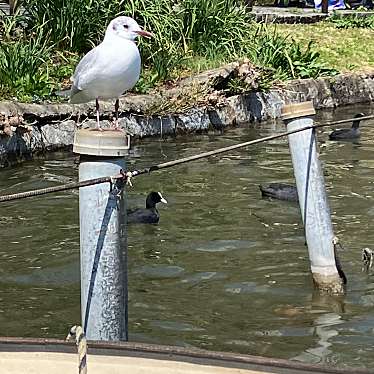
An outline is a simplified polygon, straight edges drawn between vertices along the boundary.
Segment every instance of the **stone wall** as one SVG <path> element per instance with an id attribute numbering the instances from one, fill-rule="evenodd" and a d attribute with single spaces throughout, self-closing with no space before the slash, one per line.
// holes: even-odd
<path id="1" fill-rule="evenodd" d="M 250 92 L 233 96 L 218 95 L 219 99 L 202 102 L 196 101 L 179 112 L 165 112 L 165 98 L 155 95 L 130 95 L 121 99 L 120 106 L 122 112 L 120 118 L 120 127 L 136 138 L 151 136 L 173 136 L 183 133 L 204 132 L 252 122 L 257 122 L 280 117 L 280 112 L 283 105 L 312 99 L 316 109 L 333 108 L 338 106 L 369 102 L 374 99 L 374 70 L 361 73 L 349 73 L 327 78 L 295 80 L 279 87 L 274 87 L 267 92 Z M 73 141 L 75 126 L 96 127 L 93 103 L 84 105 L 54 104 L 42 105 L 11 102 L 1 102 L 0 106 L 3 122 L 0 126 L 0 166 L 6 166 L 40 152 L 49 151 L 71 146 Z M 103 126 L 109 126 L 113 104 L 107 102 L 102 104 Z M 173 90 L 170 91 L 166 101 L 172 100 Z M 15 117 L 19 119 L 18 123 L 10 120 Z M 221 75 L 229 74 L 227 69 Z"/>

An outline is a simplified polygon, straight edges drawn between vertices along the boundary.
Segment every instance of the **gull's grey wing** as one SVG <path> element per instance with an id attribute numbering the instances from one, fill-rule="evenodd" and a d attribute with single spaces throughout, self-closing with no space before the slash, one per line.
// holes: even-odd
<path id="1" fill-rule="evenodd" d="M 83 82 L 84 85 L 85 76 L 91 72 L 95 67 L 96 62 L 99 57 L 99 51 L 98 47 L 95 47 L 84 56 L 78 64 L 72 77 L 70 78 L 73 84 L 73 88 L 75 85 L 75 90 L 81 90 L 85 88 L 81 86 Z M 71 93 L 74 94 L 74 92 Z"/>
<path id="2" fill-rule="evenodd" d="M 86 102 L 92 99 L 86 95 L 84 91 L 86 87 L 87 81 L 87 76 L 90 76 L 95 69 L 96 71 L 96 63 L 99 58 L 99 50 L 97 46 L 84 56 L 78 64 L 73 75 L 70 79 L 72 82 L 72 86 L 70 92 L 70 102 L 76 104 Z"/>

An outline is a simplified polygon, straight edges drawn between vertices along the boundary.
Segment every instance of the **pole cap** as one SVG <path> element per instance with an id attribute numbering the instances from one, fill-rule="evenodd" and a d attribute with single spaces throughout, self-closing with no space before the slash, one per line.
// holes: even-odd
<path id="1" fill-rule="evenodd" d="M 314 115 L 316 114 L 313 103 L 312 101 L 305 101 L 307 102 L 296 103 L 283 106 L 281 110 L 281 116 L 282 120 L 288 120 L 303 117 Z"/>
<path id="2" fill-rule="evenodd" d="M 130 148 L 130 135 L 127 134 L 120 130 L 104 129 L 101 130 L 97 129 L 77 129 L 74 136 L 73 151 L 74 153 L 98 156 L 108 156 L 119 157 L 127 155 Z"/>

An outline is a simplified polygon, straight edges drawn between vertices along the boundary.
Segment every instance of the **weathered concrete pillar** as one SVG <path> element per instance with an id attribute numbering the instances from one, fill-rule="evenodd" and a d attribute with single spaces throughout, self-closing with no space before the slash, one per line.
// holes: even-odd
<path id="1" fill-rule="evenodd" d="M 127 288 L 127 248 L 125 226 L 125 195 L 121 186 L 103 183 L 79 189 L 80 235 L 81 302 L 82 323 L 87 339 L 94 340 L 128 340 L 127 317 L 128 313 L 127 308 L 128 293 Z M 128 151 L 129 145 L 127 136 L 121 131 L 108 130 L 104 131 L 84 129 L 76 131 L 73 151 L 81 155 L 79 170 L 79 181 L 108 176 L 118 175 L 121 169 L 125 169 L 125 161 L 124 156 Z"/>
<path id="2" fill-rule="evenodd" d="M 335 294 L 344 293 L 343 281 L 337 272 L 334 247 L 334 235 L 330 215 L 330 211 L 326 194 L 323 174 L 317 151 L 317 142 L 315 128 L 288 135 L 289 143 L 301 212 L 303 221 L 314 283 L 320 290 Z M 290 131 L 313 125 L 313 116 L 315 112 L 312 102 L 305 102 L 283 106 L 282 118 L 287 127 L 287 131 Z"/>

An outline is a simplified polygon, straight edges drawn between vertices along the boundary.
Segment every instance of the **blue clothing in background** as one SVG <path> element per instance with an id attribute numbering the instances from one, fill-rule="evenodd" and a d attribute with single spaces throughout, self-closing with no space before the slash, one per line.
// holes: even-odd
<path id="1" fill-rule="evenodd" d="M 344 8 L 346 8 L 345 4 L 343 0 L 328 0 L 328 10 L 346 9 Z M 322 4 L 322 0 L 314 0 L 315 8 L 317 9 L 321 9 Z"/>

